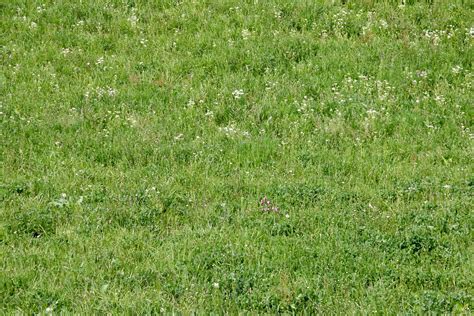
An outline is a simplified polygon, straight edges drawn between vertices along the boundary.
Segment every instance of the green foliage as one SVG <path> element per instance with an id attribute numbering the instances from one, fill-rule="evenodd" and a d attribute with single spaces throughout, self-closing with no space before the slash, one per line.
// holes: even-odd
<path id="1" fill-rule="evenodd" d="M 1 179 L 0 188 L 0 310 L 3 314 L 96 313 L 277 313 L 366 314 L 471 313 L 473 309 L 473 136 L 473 6 L 462 1 L 325 1 L 14 1 L 0 2 L 1 57 L 0 86 Z"/>

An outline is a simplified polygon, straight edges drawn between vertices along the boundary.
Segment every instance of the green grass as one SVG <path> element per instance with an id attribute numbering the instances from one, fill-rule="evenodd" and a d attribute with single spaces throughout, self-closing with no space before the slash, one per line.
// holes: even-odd
<path id="1" fill-rule="evenodd" d="M 356 1 L 345 4 L 311 1 L 102 1 L 4 1 L 0 2 L 1 60 L 0 83 L 1 164 L 0 205 L 0 313 L 90 313 L 215 312 L 361 314 L 473 313 L 474 305 L 474 221 L 473 108 L 474 7 L 464 1 L 436 1 L 432 4 L 409 2 L 405 5 Z M 265 196 L 279 212 L 264 212 L 258 202 Z"/>

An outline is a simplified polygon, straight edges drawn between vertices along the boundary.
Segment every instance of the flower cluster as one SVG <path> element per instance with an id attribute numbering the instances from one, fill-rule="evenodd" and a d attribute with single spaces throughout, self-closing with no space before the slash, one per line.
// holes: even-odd
<path id="1" fill-rule="evenodd" d="M 250 137 L 250 133 L 247 131 L 243 131 L 236 127 L 235 124 L 230 124 L 230 125 L 223 127 L 219 127 L 219 131 L 223 133 L 224 135 L 228 137 L 239 136 L 246 137 Z"/>
<path id="2" fill-rule="evenodd" d="M 244 95 L 244 91 L 241 89 L 237 89 L 233 91 L 232 94 L 235 99 L 239 99 Z"/>
<path id="3" fill-rule="evenodd" d="M 136 14 L 137 13 L 136 9 L 132 9 L 131 15 L 128 19 L 128 21 L 130 24 L 132 28 L 134 28 L 136 27 L 138 22 L 139 22 L 139 19 Z"/>
<path id="4" fill-rule="evenodd" d="M 252 33 L 247 29 L 243 29 L 241 33 L 243 39 L 246 40 L 250 37 Z"/>
<path id="5" fill-rule="evenodd" d="M 114 88 L 107 86 L 105 87 L 98 87 L 91 89 L 87 90 L 84 94 L 85 99 L 87 100 L 91 99 L 98 100 L 102 99 L 104 97 L 108 97 L 112 98 L 116 96 L 119 92 Z"/>
<path id="6" fill-rule="evenodd" d="M 259 202 L 261 209 L 262 212 L 279 212 L 279 208 L 272 203 L 265 195 Z"/>

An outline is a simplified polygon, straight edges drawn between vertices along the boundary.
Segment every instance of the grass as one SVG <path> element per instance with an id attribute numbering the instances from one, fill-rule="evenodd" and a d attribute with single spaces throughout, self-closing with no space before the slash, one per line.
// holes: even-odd
<path id="1" fill-rule="evenodd" d="M 341 2 L 293 1 L 24 1 L 14 0 L 0 2 L 1 57 L 0 90 L 1 151 L 0 226 L 0 313 L 172 313 L 279 313 L 368 314 L 471 313 L 474 307 L 473 286 L 473 116 L 473 5 L 459 1 L 399 4 L 368 1 Z M 258 204 L 265 196 L 271 205 L 267 212 Z"/>

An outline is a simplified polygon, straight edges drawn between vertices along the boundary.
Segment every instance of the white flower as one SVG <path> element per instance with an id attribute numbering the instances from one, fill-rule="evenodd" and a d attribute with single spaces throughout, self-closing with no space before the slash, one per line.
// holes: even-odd
<path id="1" fill-rule="evenodd" d="M 427 78 L 427 71 L 423 70 L 419 70 L 415 72 L 417 73 L 417 75 L 421 78 Z"/>
<path id="2" fill-rule="evenodd" d="M 466 33 L 472 37 L 474 37 L 474 27 L 471 27 L 468 31 L 468 33 Z"/>
<path id="3" fill-rule="evenodd" d="M 251 36 L 251 32 L 247 29 L 243 29 L 241 33 L 242 36 L 244 40 L 246 40 Z"/>
<path id="4" fill-rule="evenodd" d="M 30 27 L 32 29 L 36 29 L 37 27 L 37 23 L 33 22 L 31 22 Z"/>
<path id="5" fill-rule="evenodd" d="M 98 87 L 97 89 L 96 87 L 96 93 L 98 98 L 103 98 L 101 97 L 105 94 L 105 90 L 101 87 Z"/>
<path id="6" fill-rule="evenodd" d="M 373 109 L 369 109 L 365 112 L 370 116 L 373 117 L 379 113 L 379 112 Z"/>
<path id="7" fill-rule="evenodd" d="M 68 48 L 64 48 L 61 50 L 61 54 L 64 56 L 68 55 L 71 51 L 72 50 Z"/>
<path id="8" fill-rule="evenodd" d="M 207 117 L 213 118 L 214 116 L 214 115 L 213 111 L 207 111 L 205 114 L 206 118 Z"/>
<path id="9" fill-rule="evenodd" d="M 69 201 L 68 203 L 67 195 L 64 193 L 62 193 L 59 199 L 55 201 L 52 202 L 52 204 L 61 208 L 67 205 L 68 205 Z"/>
<path id="10" fill-rule="evenodd" d="M 110 97 L 113 97 L 117 95 L 117 90 L 113 88 L 109 87 L 108 86 L 107 93 Z"/>
<path id="11" fill-rule="evenodd" d="M 219 131 L 223 133 L 225 136 L 229 137 L 240 136 L 245 137 L 249 137 L 251 136 L 249 132 L 247 131 L 243 131 L 236 127 L 235 124 L 230 124 L 227 126 L 223 127 L 219 127 Z"/>
<path id="12" fill-rule="evenodd" d="M 104 62 L 104 57 L 102 56 L 103 57 L 99 57 L 96 62 L 96 66 L 97 64 L 98 66 L 103 64 Z"/>
<path id="13" fill-rule="evenodd" d="M 135 27 L 136 26 L 138 21 L 139 21 L 138 17 L 134 14 L 132 14 L 128 19 L 128 20 L 130 23 L 132 27 Z"/>
<path id="14" fill-rule="evenodd" d="M 241 89 L 237 89 L 233 91 L 232 94 L 233 95 L 235 99 L 239 99 L 244 95 L 244 91 Z"/>
<path id="15" fill-rule="evenodd" d="M 436 95 L 434 98 L 435 102 L 440 104 L 444 104 L 445 103 L 445 99 L 443 95 Z"/>
<path id="16" fill-rule="evenodd" d="M 287 214 L 284 216 L 288 219 L 290 216 L 291 215 Z"/>
<path id="17" fill-rule="evenodd" d="M 215 282 L 214 281 L 213 286 L 214 288 L 218 289 L 219 287 L 219 283 Z"/>
<path id="18" fill-rule="evenodd" d="M 456 74 L 460 73 L 463 69 L 464 68 L 458 65 L 457 65 L 453 67 L 452 66 L 452 71 L 455 75 Z"/>
<path id="19" fill-rule="evenodd" d="M 218 129 L 226 135 L 226 136 L 230 136 L 235 135 L 238 131 L 232 123 L 231 125 L 223 127 L 221 127 Z"/>

